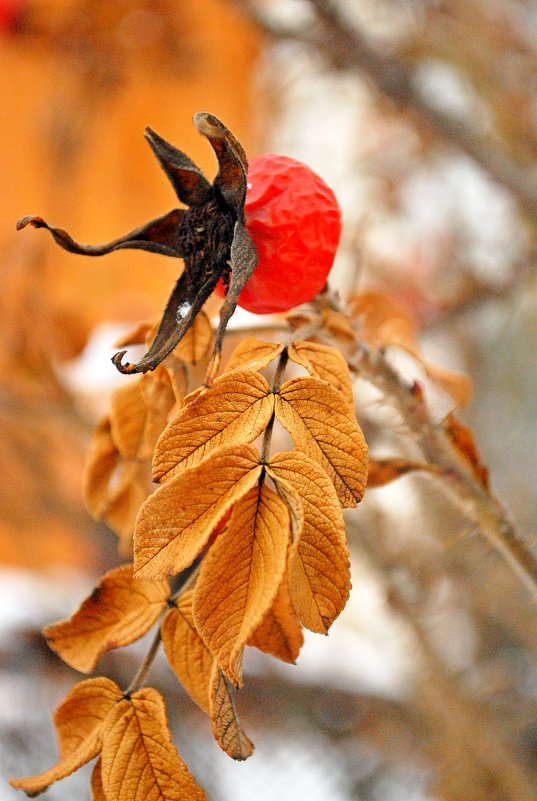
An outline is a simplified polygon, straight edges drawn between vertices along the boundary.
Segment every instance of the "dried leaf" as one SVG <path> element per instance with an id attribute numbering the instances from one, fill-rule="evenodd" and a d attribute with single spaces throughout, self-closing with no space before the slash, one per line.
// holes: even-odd
<path id="1" fill-rule="evenodd" d="M 139 381 L 141 395 L 145 403 L 149 415 L 153 418 L 152 423 L 153 427 L 160 425 L 154 439 L 155 442 L 167 421 L 167 416 L 176 401 L 176 398 L 168 369 L 168 364 L 160 365 L 153 371 L 141 375 Z M 146 438 L 151 439 L 151 435 L 146 434 Z"/>
<path id="2" fill-rule="evenodd" d="M 489 470 L 482 464 L 473 433 L 469 428 L 464 426 L 457 420 L 453 414 L 449 414 L 445 421 L 444 426 L 446 433 L 455 449 L 464 460 L 469 463 L 475 476 L 485 490 L 489 491 Z"/>
<path id="3" fill-rule="evenodd" d="M 183 686 L 194 701 L 199 706 L 209 715 L 209 689 L 214 658 L 203 641 L 194 624 L 192 605 L 193 591 L 187 591 L 181 595 L 175 607 L 169 609 L 163 620 L 161 628 L 162 640 L 167 660 Z"/>
<path id="4" fill-rule="evenodd" d="M 213 330 L 210 322 L 205 312 L 200 311 L 195 318 L 188 331 L 173 352 L 178 359 L 189 364 L 195 365 L 205 357 L 208 353 L 212 342 L 213 334 Z"/>
<path id="5" fill-rule="evenodd" d="M 285 567 L 290 530 L 289 513 L 285 504 L 273 491 L 263 484 L 253 487 L 235 503 L 228 525 L 211 547 L 202 564 L 194 595 L 194 617 L 196 626 L 224 672 L 236 686 L 242 686 L 242 659 L 244 647 L 271 605 L 279 587 Z"/>
<path id="6" fill-rule="evenodd" d="M 369 466 L 369 471 L 367 487 L 369 489 L 383 486 L 395 480 L 412 471 L 438 472 L 438 468 L 431 464 L 415 462 L 401 458 L 387 458 L 385 459 L 370 459 Z"/>
<path id="7" fill-rule="evenodd" d="M 124 334 L 115 341 L 114 346 L 118 348 L 123 348 L 136 345 L 142 345 L 146 344 L 148 340 L 152 339 L 158 326 L 158 321 L 152 320 L 145 320 L 137 323 L 134 328 Z"/>
<path id="8" fill-rule="evenodd" d="M 363 496 L 367 480 L 368 459 L 366 442 L 354 416 L 342 395 L 329 384 L 316 378 L 306 377 L 291 379 L 283 384 L 276 398 L 275 410 L 277 418 L 290 433 L 296 448 L 301 450 L 320 464 L 333 481 L 341 504 L 346 507 L 356 506 Z"/>
<path id="9" fill-rule="evenodd" d="M 249 639 L 248 644 L 283 661 L 290 663 L 295 663 L 303 643 L 302 629 L 290 598 L 287 574 L 284 575 L 277 594 L 271 607 Z"/>
<path id="10" fill-rule="evenodd" d="M 156 490 L 146 501 L 139 512 L 135 534 L 135 575 L 148 579 L 160 579 L 177 573 L 189 566 L 206 544 L 215 526 L 228 509 L 257 482 L 261 472 L 258 452 L 250 445 L 244 444 L 219 448 L 201 464 L 176 477 Z"/>
<path id="11" fill-rule="evenodd" d="M 132 575 L 132 565 L 128 564 L 106 572 L 92 593 L 69 619 L 50 625 L 44 631 L 48 644 L 67 664 L 82 672 L 89 672 L 93 670 L 100 656 L 109 650 L 127 645 L 140 638 L 153 624 L 165 608 L 170 593 L 168 581 L 157 582 L 134 579 Z"/>
<path id="12" fill-rule="evenodd" d="M 252 370 L 237 370 L 232 373 L 226 373 L 216 379 L 213 386 L 186 405 L 164 431 L 157 444 L 153 462 L 153 479 L 159 481 L 168 481 L 185 470 L 198 464 L 217 446 L 254 441 L 264 429 L 270 420 L 274 406 L 274 397 L 265 378 Z"/>
<path id="13" fill-rule="evenodd" d="M 147 408 L 140 390 L 140 379 L 128 381 L 125 385 L 120 387 L 112 394 L 110 402 L 110 418 L 112 438 L 120 454 L 123 458 L 131 460 L 148 458 L 150 454 L 149 445 L 144 440 L 144 432 L 147 415 Z"/>
<path id="14" fill-rule="evenodd" d="M 296 363 L 302 365 L 310 374 L 328 382 L 338 390 L 345 398 L 351 407 L 354 408 L 354 402 L 352 384 L 349 369 L 347 363 L 339 350 L 319 343 L 298 340 L 288 350 L 289 358 Z"/>
<path id="15" fill-rule="evenodd" d="M 97 519 L 101 518 L 108 504 L 109 496 L 109 483 L 118 462 L 119 454 L 112 438 L 110 420 L 106 415 L 98 423 L 91 440 L 85 469 L 83 490 L 84 499 L 91 514 Z"/>
<path id="16" fill-rule="evenodd" d="M 237 717 L 234 706 L 232 694 L 232 689 L 216 661 L 213 667 L 210 684 L 210 715 L 213 722 L 213 735 L 220 746 L 229 756 L 241 762 L 251 756 L 254 750 L 253 744 L 244 732 Z"/>
<path id="17" fill-rule="evenodd" d="M 420 363 L 428 377 L 453 399 L 458 405 L 465 406 L 472 398 L 472 383 L 469 377 L 461 373 L 443 368 L 429 362 L 422 356 L 418 338 L 418 328 L 414 320 L 404 307 L 388 296 L 375 292 L 361 293 L 353 299 L 350 305 L 352 313 L 361 320 L 360 336 L 376 349 L 394 346 L 401 348 L 411 355 Z"/>
<path id="18" fill-rule="evenodd" d="M 289 563 L 289 586 L 293 604 L 303 624 L 312 631 L 325 633 L 344 607 L 351 588 L 348 550 L 346 545 L 344 521 L 335 490 L 327 475 L 317 463 L 300 452 L 283 452 L 272 457 L 267 466 L 267 473 L 279 484 L 295 492 L 303 508 L 303 530 L 292 546 Z"/>
<path id="19" fill-rule="evenodd" d="M 206 801 L 206 797 L 189 772 L 173 745 L 168 725 L 164 701 L 159 693 L 150 687 L 139 691 L 117 703 L 108 716 L 102 744 L 102 781 L 106 798 L 115 801 Z"/>
<path id="20" fill-rule="evenodd" d="M 96 756 L 100 751 L 105 718 L 123 696 L 116 684 L 106 678 L 100 677 L 81 682 L 74 687 L 54 713 L 54 722 L 58 735 L 60 759 L 50 770 L 29 778 L 18 778 L 10 780 L 11 786 L 22 790 L 28 795 L 33 796 L 42 792 L 54 782 L 69 775 Z"/>
<path id="21" fill-rule="evenodd" d="M 182 407 L 187 391 L 188 384 L 187 377 L 187 370 L 184 364 L 172 354 L 164 361 L 164 366 L 168 374 L 174 395 L 175 399 L 175 408 L 177 412 Z"/>
<path id="22" fill-rule="evenodd" d="M 150 493 L 151 489 L 149 467 L 147 463 L 132 462 L 125 464 L 116 483 L 112 483 L 107 505 L 99 517 L 104 520 L 116 533 L 120 540 L 119 547 L 120 553 L 127 557 L 132 555 L 132 536 L 137 515 L 141 506 Z"/>
<path id="23" fill-rule="evenodd" d="M 104 792 L 102 781 L 102 763 L 100 757 L 96 763 L 92 772 L 91 781 L 91 788 L 92 794 L 91 801 L 107 801 Z"/>
<path id="24" fill-rule="evenodd" d="M 237 369 L 242 369 L 247 368 L 255 371 L 259 371 L 267 367 L 270 362 L 280 355 L 284 347 L 282 344 L 277 344 L 258 340 L 253 337 L 245 337 L 236 347 L 230 357 L 226 365 L 226 372 Z"/>

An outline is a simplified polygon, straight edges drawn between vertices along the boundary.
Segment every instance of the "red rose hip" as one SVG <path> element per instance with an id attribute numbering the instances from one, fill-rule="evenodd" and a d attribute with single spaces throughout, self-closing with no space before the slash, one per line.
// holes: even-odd
<path id="1" fill-rule="evenodd" d="M 251 159 L 249 163 L 245 213 L 247 229 L 257 249 L 259 262 L 239 297 L 238 305 L 251 312 L 262 314 L 286 311 L 313 298 L 324 286 L 333 263 L 341 232 L 341 212 L 334 193 L 320 177 L 304 164 L 288 156 L 265 154 Z M 219 285 L 217 292 L 224 294 L 223 287 Z"/>

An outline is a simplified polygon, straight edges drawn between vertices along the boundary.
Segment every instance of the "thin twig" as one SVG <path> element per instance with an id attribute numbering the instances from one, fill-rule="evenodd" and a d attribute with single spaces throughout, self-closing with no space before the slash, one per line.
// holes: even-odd
<path id="1" fill-rule="evenodd" d="M 254 3 L 243 0 L 235 0 L 240 8 L 268 33 L 277 38 L 302 42 L 322 51 L 336 69 L 355 70 L 366 74 L 380 91 L 398 106 L 415 112 L 446 141 L 457 147 L 486 171 L 491 178 L 509 190 L 515 197 L 524 211 L 532 217 L 537 217 L 537 184 L 525 167 L 520 165 L 499 149 L 484 141 L 467 122 L 440 109 L 423 93 L 416 81 L 414 72 L 392 55 L 388 56 L 379 52 L 369 44 L 367 38 L 355 23 L 351 24 L 343 15 L 338 4 L 329 0 L 308 0 L 317 15 L 317 25 L 292 27 L 279 23 L 272 14 L 264 14 Z"/>

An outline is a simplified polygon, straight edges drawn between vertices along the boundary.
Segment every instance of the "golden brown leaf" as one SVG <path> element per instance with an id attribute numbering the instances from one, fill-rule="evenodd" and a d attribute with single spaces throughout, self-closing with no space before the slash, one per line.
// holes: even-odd
<path id="1" fill-rule="evenodd" d="M 360 336 L 375 348 L 380 349 L 393 346 L 403 349 L 419 362 L 430 379 L 434 382 L 459 405 L 466 405 L 472 398 L 472 383 L 469 377 L 461 373 L 443 368 L 429 362 L 422 356 L 418 338 L 418 328 L 414 320 L 404 307 L 393 299 L 381 293 L 370 292 L 360 294 L 353 299 L 350 305 L 353 315 L 360 318 L 361 325 Z"/>
<path id="2" fill-rule="evenodd" d="M 119 538 L 119 550 L 121 554 L 128 557 L 132 556 L 132 536 L 137 515 L 142 504 L 146 499 L 151 490 L 149 467 L 148 463 L 130 462 L 123 466 L 117 481 L 111 484 L 107 505 L 103 510 L 99 518 L 104 520 L 115 531 Z"/>
<path id="3" fill-rule="evenodd" d="M 252 370 L 237 370 L 231 373 L 226 373 L 216 379 L 212 388 L 204 392 L 186 406 L 166 428 L 158 442 L 153 461 L 153 480 L 168 481 L 186 469 L 200 463 L 216 446 L 244 442 L 252 442 L 263 431 L 271 417 L 274 406 L 274 397 L 265 378 Z"/>
<path id="4" fill-rule="evenodd" d="M 147 408 L 140 390 L 140 379 L 134 379 L 121 386 L 112 394 L 110 402 L 110 413 L 111 435 L 120 455 L 126 459 L 140 459 L 147 458 L 150 454 L 148 446 L 144 441 L 144 432 L 147 415 Z"/>
<path id="5" fill-rule="evenodd" d="M 116 340 L 114 346 L 118 348 L 125 348 L 130 346 L 147 344 L 148 340 L 152 339 L 158 325 L 158 320 L 146 320 L 139 322 L 130 330 Z"/>
<path id="6" fill-rule="evenodd" d="M 234 706 L 232 694 L 232 689 L 218 664 L 214 662 L 210 684 L 210 715 L 213 722 L 213 734 L 220 747 L 233 759 L 240 761 L 247 759 L 254 752 L 254 746 L 243 730 L 237 717 Z"/>
<path id="7" fill-rule="evenodd" d="M 234 684 L 242 687 L 242 658 L 245 645 L 271 605 L 279 587 L 285 567 L 290 530 L 289 513 L 285 504 L 273 491 L 263 484 L 253 487 L 236 502 L 226 529 L 219 535 L 204 559 L 196 585 L 194 600 L 194 617 L 197 628 L 222 669 Z"/>
<path id="8" fill-rule="evenodd" d="M 384 459 L 371 459 L 369 463 L 369 471 L 367 487 L 369 489 L 383 486 L 413 471 L 438 472 L 434 465 L 416 462 L 401 458 L 388 458 Z"/>
<path id="9" fill-rule="evenodd" d="M 102 781 L 102 763 L 100 757 L 96 763 L 92 772 L 91 781 L 91 788 L 92 794 L 91 801 L 107 801 L 104 792 Z"/>
<path id="10" fill-rule="evenodd" d="M 283 452 L 272 457 L 267 466 L 267 472 L 279 484 L 295 492 L 303 508 L 304 519 L 302 532 L 292 545 L 289 563 L 289 587 L 293 604 L 303 624 L 312 631 L 325 633 L 344 607 L 351 589 L 349 562 L 342 512 L 333 486 L 327 475 L 317 463 L 300 452 Z"/>
<path id="11" fill-rule="evenodd" d="M 446 419 L 444 426 L 446 433 L 455 449 L 471 467 L 474 474 L 485 490 L 489 491 L 489 470 L 482 464 L 473 433 L 469 428 L 464 426 L 457 420 L 452 413 Z"/>
<path id="12" fill-rule="evenodd" d="M 215 526 L 228 509 L 257 482 L 261 472 L 258 452 L 249 444 L 219 447 L 201 464 L 176 477 L 156 490 L 144 503 L 138 516 L 135 534 L 135 575 L 148 579 L 160 579 L 177 573 L 189 566 L 206 544 Z"/>
<path id="13" fill-rule="evenodd" d="M 12 779 L 9 784 L 31 796 L 39 794 L 56 781 L 69 775 L 96 756 L 100 751 L 105 718 L 123 696 L 116 684 L 106 678 L 100 677 L 81 682 L 74 687 L 54 713 L 54 723 L 57 731 L 60 757 L 58 762 L 48 770 L 33 777 Z"/>
<path id="14" fill-rule="evenodd" d="M 184 364 L 172 354 L 165 360 L 164 365 L 169 377 L 175 399 L 175 411 L 177 412 L 182 407 L 187 391 L 188 382 L 187 381 L 187 370 Z"/>
<path id="15" fill-rule="evenodd" d="M 83 491 L 85 501 L 91 514 L 97 519 L 101 518 L 108 504 L 109 494 L 109 483 L 118 462 L 119 454 L 112 438 L 110 420 L 106 415 L 99 421 L 91 440 L 85 470 Z"/>
<path id="16" fill-rule="evenodd" d="M 162 640 L 167 660 L 183 686 L 192 698 L 206 713 L 210 715 L 209 702 L 209 689 L 214 658 L 203 641 L 194 624 L 192 605 L 193 591 L 187 591 L 181 595 L 175 607 L 169 609 L 163 620 L 161 628 Z"/>
<path id="17" fill-rule="evenodd" d="M 102 746 L 102 782 L 106 798 L 112 801 L 206 801 L 206 796 L 197 784 L 173 745 L 168 725 L 164 701 L 159 693 L 151 688 L 145 688 L 116 704 L 107 717 Z"/>
<path id="18" fill-rule="evenodd" d="M 342 395 L 329 384 L 316 378 L 307 377 L 291 379 L 283 384 L 276 398 L 275 410 L 277 418 L 290 433 L 296 447 L 318 462 L 333 481 L 341 504 L 347 507 L 356 506 L 363 496 L 367 480 L 368 459 L 366 442 L 354 415 Z"/>
<path id="19" fill-rule="evenodd" d="M 69 619 L 60 621 L 45 628 L 44 633 L 50 648 L 60 655 L 65 662 L 81 672 L 88 672 L 93 670 L 100 656 L 109 650 L 130 644 L 142 636 L 154 623 L 165 607 L 170 594 L 168 582 L 145 581 L 133 578 L 131 563 L 106 572 L 90 596 L 84 600 L 79 608 Z"/>
<path id="20" fill-rule="evenodd" d="M 166 422 L 167 416 L 170 410 L 174 405 L 176 400 L 168 366 L 161 364 L 154 370 L 145 374 L 141 375 L 139 381 L 141 394 L 146 406 L 149 416 L 155 419 L 150 421 L 154 428 L 160 423 L 159 429 L 156 433 L 155 440 L 161 432 Z M 152 440 L 151 432 L 148 437 L 146 433 L 146 439 Z"/>
<path id="21" fill-rule="evenodd" d="M 226 365 L 226 372 L 237 369 L 243 369 L 247 367 L 249 370 L 260 371 L 269 365 L 283 350 L 283 345 L 258 340 L 253 337 L 245 337 L 236 347 L 230 357 Z"/>
<path id="22" fill-rule="evenodd" d="M 289 358 L 296 363 L 302 365 L 310 374 L 328 382 L 338 390 L 345 398 L 351 407 L 354 408 L 354 402 L 352 384 L 349 369 L 347 363 L 339 350 L 319 343 L 297 340 L 288 349 Z"/>
<path id="23" fill-rule="evenodd" d="M 184 362 L 194 365 L 206 356 L 212 343 L 213 332 L 211 324 L 205 312 L 201 311 L 197 315 L 187 332 L 173 352 L 175 356 Z"/>
<path id="24" fill-rule="evenodd" d="M 290 598 L 287 574 L 284 575 L 277 594 L 271 607 L 249 639 L 248 644 L 283 661 L 290 663 L 295 663 L 303 643 L 302 628 L 298 619 Z"/>

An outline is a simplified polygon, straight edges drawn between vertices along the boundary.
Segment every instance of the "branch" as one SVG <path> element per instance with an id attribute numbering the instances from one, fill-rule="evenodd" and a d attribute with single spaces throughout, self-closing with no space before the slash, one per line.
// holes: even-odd
<path id="1" fill-rule="evenodd" d="M 537 186 L 527 169 L 511 159 L 499 149 L 484 142 L 468 123 L 437 108 L 423 93 L 415 81 L 415 73 L 394 56 L 386 56 L 373 48 L 358 27 L 345 19 L 337 4 L 329 0 L 308 0 L 317 15 L 317 25 L 290 27 L 278 23 L 272 15 L 265 14 L 251 2 L 237 0 L 237 4 L 266 32 L 278 38 L 299 41 L 323 51 L 336 69 L 353 70 L 366 74 L 380 91 L 399 107 L 415 112 L 442 138 L 463 152 L 478 164 L 494 181 L 508 189 L 515 197 L 523 210 L 531 217 L 537 218 Z"/>

